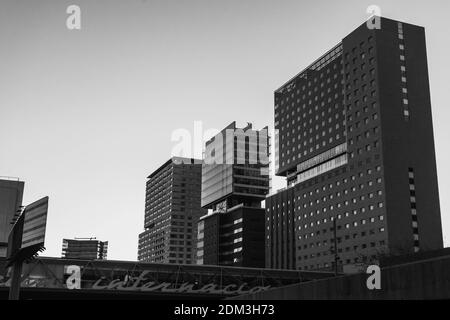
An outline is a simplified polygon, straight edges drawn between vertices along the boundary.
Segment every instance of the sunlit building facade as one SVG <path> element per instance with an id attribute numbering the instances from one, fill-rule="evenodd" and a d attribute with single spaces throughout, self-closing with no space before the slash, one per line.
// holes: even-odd
<path id="1" fill-rule="evenodd" d="M 261 204 L 270 189 L 269 162 L 269 139 L 267 127 L 260 130 L 254 130 L 250 122 L 243 128 L 238 128 L 234 121 L 214 137 L 207 142 L 204 162 L 202 170 L 202 206 L 210 211 L 207 215 L 201 217 L 198 230 L 197 253 L 197 264 L 230 265 L 249 267 L 264 267 L 264 210 Z"/>
<path id="2" fill-rule="evenodd" d="M 207 212 L 201 208 L 201 179 L 202 161 L 197 159 L 173 157 L 148 176 L 146 186 L 145 219 L 144 224 L 145 230 L 139 236 L 138 261 L 165 263 L 172 263 L 195 264 L 195 253 L 196 247 L 197 225 L 199 218 Z"/>
<path id="3" fill-rule="evenodd" d="M 345 269 L 387 254 L 398 254 L 443 248 L 433 133 L 424 28 L 388 19 L 381 18 L 381 29 L 369 29 L 365 23 L 347 36 L 337 45 L 284 85 L 275 91 L 275 127 L 278 131 L 275 143 L 276 175 L 287 177 L 287 188 L 266 199 L 266 266 L 271 268 L 326 269 L 337 267 Z"/>

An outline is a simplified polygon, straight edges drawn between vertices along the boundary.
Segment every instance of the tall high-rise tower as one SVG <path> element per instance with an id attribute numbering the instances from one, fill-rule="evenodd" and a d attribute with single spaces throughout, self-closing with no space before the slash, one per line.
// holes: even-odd
<path id="1" fill-rule="evenodd" d="M 275 268 L 321 269 L 333 267 L 337 256 L 339 267 L 357 264 L 366 259 L 376 259 L 379 254 L 396 254 L 441 248 L 443 246 L 433 133 L 424 28 L 381 17 L 381 29 L 370 29 L 366 22 L 348 35 L 336 46 L 284 85 L 275 91 L 276 173 L 287 178 L 287 188 L 266 199 L 266 267 Z"/>
<path id="2" fill-rule="evenodd" d="M 269 140 L 267 127 L 260 130 L 254 130 L 250 122 L 243 128 L 237 128 L 235 121 L 206 143 L 206 153 L 202 170 L 202 206 L 211 210 L 208 214 L 202 217 L 199 222 L 197 260 L 197 264 L 228 265 L 251 267 L 264 267 L 264 209 L 261 208 L 261 203 L 270 190 L 269 165 Z"/>
<path id="3" fill-rule="evenodd" d="M 145 220 L 144 224 L 145 230 L 139 236 L 138 261 L 165 263 L 195 264 L 195 259 L 197 224 L 199 217 L 205 214 L 207 210 L 201 209 L 201 176 L 202 164 L 201 160 L 173 157 L 166 162 L 149 176 L 146 185 Z"/>

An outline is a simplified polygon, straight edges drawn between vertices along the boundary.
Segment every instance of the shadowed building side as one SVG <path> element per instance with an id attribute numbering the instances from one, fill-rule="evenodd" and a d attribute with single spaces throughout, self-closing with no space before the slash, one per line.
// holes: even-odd
<path id="1" fill-rule="evenodd" d="M 381 17 L 381 29 L 368 29 L 365 23 L 348 35 L 336 46 L 275 92 L 275 128 L 279 130 L 276 146 L 276 174 L 287 178 L 287 189 L 268 199 L 266 207 L 266 227 L 267 267 L 274 266 L 290 258 L 291 251 L 295 250 L 295 264 L 283 264 L 284 267 L 306 270 L 335 268 L 335 252 L 337 252 L 339 268 L 350 268 L 367 260 L 376 261 L 380 255 L 394 255 L 442 248 L 443 244 L 435 156 L 424 28 Z M 288 251 L 281 242 L 292 228 L 291 221 L 295 221 L 295 241 L 290 241 Z M 287 214 L 286 223 L 278 217 L 281 213 L 279 207 L 292 208 Z"/>
<path id="2" fill-rule="evenodd" d="M 24 183 L 17 178 L 12 178 L 0 177 L 0 257 L 6 257 L 8 245 L 8 240 L 9 234 L 12 228 L 12 221 L 14 216 L 22 205 L 22 201 L 24 188 Z"/>
<path id="3" fill-rule="evenodd" d="M 202 164 L 201 160 L 187 158 L 173 157 L 148 176 L 146 187 L 145 216 L 144 226 L 145 230 L 139 235 L 138 260 L 147 262 L 195 264 L 197 225 L 199 218 L 207 212 L 201 208 L 201 176 Z"/>

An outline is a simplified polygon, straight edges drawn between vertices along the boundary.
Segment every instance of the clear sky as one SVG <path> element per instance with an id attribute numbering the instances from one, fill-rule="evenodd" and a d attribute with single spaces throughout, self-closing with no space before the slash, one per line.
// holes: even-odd
<path id="1" fill-rule="evenodd" d="M 221 129 L 235 119 L 239 123 L 252 122 L 257 129 L 273 124 L 273 91 L 321 55 L 368 18 L 366 8 L 372 4 L 379 5 L 383 16 L 424 26 L 426 30 L 436 149 L 445 245 L 450 245 L 450 148 L 450 110 L 448 106 L 450 55 L 448 19 L 450 4 L 448 0 L 410 1 L 382 1 L 346 0 L 342 1 L 172 0 L 85 1 L 81 0 L 35 1 L 1 0 L 0 9 L 0 176 L 16 176 L 25 181 L 25 204 L 47 195 L 50 199 L 45 255 L 60 256 L 63 237 L 95 237 L 109 241 L 109 259 L 137 260 L 138 234 L 143 230 L 145 186 L 146 177 L 170 157 L 173 145 L 170 134 L 181 127 L 193 132 L 194 121 L 202 121 L 204 129 Z M 81 30 L 67 30 L 66 25 L 66 9 L 71 3 L 81 6 Z"/>

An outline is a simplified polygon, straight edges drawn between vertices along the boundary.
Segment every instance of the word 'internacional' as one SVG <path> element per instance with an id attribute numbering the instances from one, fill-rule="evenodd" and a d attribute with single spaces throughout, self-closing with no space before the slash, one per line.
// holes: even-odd
<path id="1" fill-rule="evenodd" d="M 185 282 L 174 288 L 174 283 L 168 282 L 163 282 L 159 283 L 154 281 L 143 282 L 147 279 L 145 277 L 148 271 L 144 271 L 137 277 L 126 276 L 123 280 L 117 279 L 107 282 L 106 278 L 102 277 L 95 282 L 90 289 L 97 290 L 121 290 L 136 291 L 155 292 L 155 291 L 171 293 L 202 293 L 226 295 L 238 295 L 255 293 L 267 290 L 272 286 L 256 286 L 249 289 L 247 283 L 243 283 L 239 286 L 235 284 L 230 284 L 222 288 L 220 288 L 217 284 L 211 283 L 202 286 L 196 289 L 196 284 Z M 70 282 L 74 281 L 73 276 L 80 277 L 80 273 L 75 273 L 66 281 Z M 68 282 L 68 288 L 77 289 L 77 287 L 69 286 Z"/>

